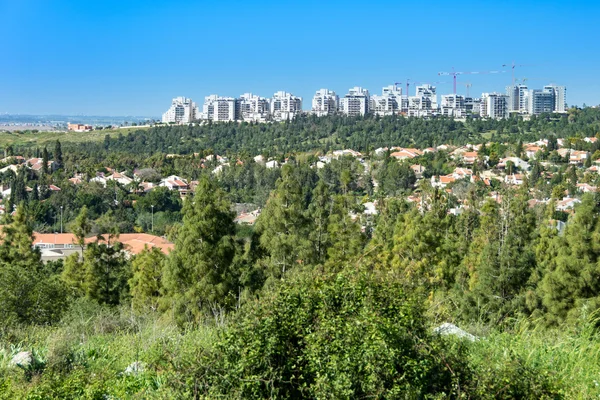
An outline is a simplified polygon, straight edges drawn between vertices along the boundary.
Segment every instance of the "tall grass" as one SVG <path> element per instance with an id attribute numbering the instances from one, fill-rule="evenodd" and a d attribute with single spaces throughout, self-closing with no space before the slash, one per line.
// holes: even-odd
<path id="1" fill-rule="evenodd" d="M 219 339 L 219 332 L 222 328 L 209 323 L 182 330 L 176 327 L 168 317 L 155 315 L 138 316 L 127 309 L 112 310 L 82 301 L 72 307 L 63 323 L 55 327 L 29 327 L 3 332 L 0 338 L 0 399 L 27 398 L 142 398 L 186 398 L 198 395 L 196 386 L 213 359 L 220 357 L 214 346 Z M 562 329 L 545 329 L 524 321 L 511 331 L 499 332 L 491 330 L 469 345 L 467 362 L 472 372 L 468 398 L 513 398 L 512 393 L 560 393 L 552 398 L 581 399 L 600 398 L 600 341 L 593 322 Z M 39 375 L 25 374 L 23 370 L 9 366 L 10 360 L 18 351 L 32 350 L 44 365 Z M 125 368 L 136 360 L 144 364 L 144 371 L 138 374 L 126 375 Z"/>

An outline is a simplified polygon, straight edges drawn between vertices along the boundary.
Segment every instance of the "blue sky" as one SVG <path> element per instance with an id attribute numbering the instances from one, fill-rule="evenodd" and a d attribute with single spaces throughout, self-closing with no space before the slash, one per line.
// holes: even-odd
<path id="1" fill-rule="evenodd" d="M 514 62 L 528 66 L 515 69 L 517 78 L 528 78 L 528 86 L 540 87 L 549 82 L 566 85 L 568 104 L 600 104 L 600 60 L 598 24 L 600 2 L 596 1 L 436 1 L 295 1 L 252 1 L 52 0 L 0 0 L 0 113 L 45 114 L 143 115 L 158 116 L 168 108 L 172 97 L 187 96 L 199 103 L 210 93 L 233 97 L 249 91 L 269 98 L 276 90 L 285 90 L 303 97 L 306 109 L 315 91 L 327 87 L 342 95 L 351 87 L 361 86 L 380 94 L 381 87 L 397 81 L 449 82 L 438 86 L 438 94 L 452 93 L 451 78 L 436 75 L 441 71 L 471 71 L 502 70 L 502 64 Z M 487 91 L 502 91 L 511 81 L 510 71 L 504 74 L 459 77 L 459 81 L 472 83 L 471 95 Z M 464 94 L 465 88 L 459 85 L 458 92 Z"/>

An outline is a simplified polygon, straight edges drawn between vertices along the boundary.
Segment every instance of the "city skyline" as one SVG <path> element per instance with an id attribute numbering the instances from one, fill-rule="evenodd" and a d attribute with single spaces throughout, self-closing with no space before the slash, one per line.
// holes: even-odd
<path id="1" fill-rule="evenodd" d="M 260 5 L 235 2 L 224 4 L 200 4 L 185 0 L 177 5 L 135 1 L 126 5 L 113 1 L 83 3 L 61 0 L 48 4 L 38 0 L 0 3 L 0 13 L 5 16 L 0 32 L 6 57 L 0 68 L 0 113 L 27 114 L 143 115 L 160 116 L 165 110 L 165 100 L 179 95 L 200 99 L 213 93 L 230 98 L 247 92 L 267 95 L 284 90 L 305 99 L 303 109 L 310 110 L 310 99 L 319 88 L 327 88 L 341 94 L 355 86 L 377 91 L 382 87 L 409 79 L 416 82 L 437 82 L 438 94 L 452 94 L 452 76 L 439 76 L 438 72 L 505 70 L 503 74 L 462 75 L 458 77 L 457 94 L 465 94 L 468 82 L 472 94 L 499 91 L 512 83 L 511 63 L 516 62 L 514 77 L 532 87 L 539 87 L 551 83 L 569 87 L 569 105 L 600 104 L 600 83 L 596 75 L 596 65 L 600 57 L 589 50 L 594 48 L 594 17 L 600 9 L 600 3 L 577 1 L 567 7 L 556 1 L 502 2 L 479 2 L 476 6 L 460 7 L 441 1 L 420 4 L 379 1 L 367 6 L 358 2 L 321 2 L 307 1 L 292 6 L 270 1 Z M 509 21 L 516 18 L 521 22 L 519 29 L 512 28 Z M 360 35 L 351 33 L 354 25 L 363 27 Z M 458 34 L 447 38 L 448 29 L 457 30 Z M 417 39 L 409 34 L 417 29 L 422 33 Z"/>

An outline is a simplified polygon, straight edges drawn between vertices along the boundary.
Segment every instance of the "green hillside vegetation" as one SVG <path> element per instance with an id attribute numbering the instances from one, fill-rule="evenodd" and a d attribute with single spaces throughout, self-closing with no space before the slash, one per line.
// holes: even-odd
<path id="1" fill-rule="evenodd" d="M 26 130 L 20 130 L 9 132 L 0 130 L 0 143 L 5 147 L 10 145 L 18 148 L 25 147 L 39 147 L 53 144 L 56 140 L 60 140 L 63 144 L 78 143 L 85 143 L 103 141 L 106 135 L 113 137 L 117 137 L 120 135 L 127 135 L 132 132 L 150 129 L 145 127 L 129 127 L 118 129 L 105 129 L 86 132 L 60 131 L 61 132 Z"/>
<path id="2" fill-rule="evenodd" d="M 448 120 L 311 118 L 271 125 L 227 124 L 196 127 L 160 127 L 81 144 L 54 142 L 37 147 L 7 146 L 10 155 L 37 156 L 57 164 L 37 172 L 25 167 L 0 175 L 0 183 L 11 185 L 11 198 L 1 203 L 15 214 L 3 216 L 0 249 L 0 399 L 263 398 L 498 399 L 586 399 L 600 397 L 600 245 L 600 193 L 578 193 L 577 184 L 599 185 L 598 173 L 589 170 L 600 144 L 582 141 L 597 134 L 600 110 L 582 109 L 563 116 L 543 116 L 532 121 L 469 121 L 464 124 Z M 423 154 L 400 162 L 385 152 L 375 155 L 374 148 L 393 145 L 422 147 L 484 140 L 481 133 L 494 131 L 492 142 L 482 146 L 472 166 L 444 151 Z M 163 187 L 143 193 L 133 184 L 88 182 L 98 172 L 109 173 L 108 168 L 142 175 L 144 181 L 154 183 L 173 173 L 195 183 L 195 190 L 182 200 L 177 192 Z M 40 250 L 32 250 L 33 232 L 56 232 L 63 227 L 74 234 L 79 247 L 92 238 L 82 254 L 43 264 Z M 478 173 L 496 170 L 500 158 L 523 156 L 523 142 L 548 137 L 548 146 L 531 159 L 528 173 L 507 162 L 504 169 L 526 174 L 521 185 L 510 186 L 494 179 L 487 185 Z M 155 248 L 128 257 L 118 235 L 131 232 L 163 234 L 175 244 L 168 255 Z M 568 146 L 595 155 L 579 166 L 557 153 L 557 137 L 565 137 Z M 430 177 L 469 167 L 477 179 L 457 179 L 444 188 L 433 186 Z M 241 205 L 261 210 L 255 225 L 236 225 L 234 209 Z M 317 168 L 318 156 L 338 147 L 363 151 L 363 157 L 336 157 Z M 285 165 L 271 169 L 253 159 L 260 153 Z M 577 200 L 573 210 L 556 209 L 567 192 Z M 463 333 L 449 336 L 436 330 L 445 323 L 456 324 Z M 376 201 L 378 215 L 364 213 L 366 205 Z M 228 156 L 229 166 L 209 157 L 216 154 Z M 423 179 L 417 180 L 413 165 L 424 166 Z M 85 177 L 77 185 L 67 180 L 77 173 Z M 15 355 L 29 359 L 15 365 Z"/>

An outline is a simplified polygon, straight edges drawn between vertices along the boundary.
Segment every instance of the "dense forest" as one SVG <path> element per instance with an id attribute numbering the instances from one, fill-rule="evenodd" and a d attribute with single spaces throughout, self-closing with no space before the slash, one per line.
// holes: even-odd
<path id="1" fill-rule="evenodd" d="M 281 124 L 225 124 L 158 127 L 98 143 L 43 148 L 6 148 L 7 156 L 41 157 L 46 168 L 9 170 L 0 176 L 0 183 L 11 186 L 0 242 L 0 398 L 395 398 L 550 399 L 591 398 L 600 396 L 600 338 L 597 326 L 600 303 L 600 193 L 578 190 L 600 184 L 592 163 L 600 158 L 598 140 L 589 140 L 600 133 L 600 110 L 585 108 L 564 115 L 500 121 L 398 118 L 301 118 Z M 148 192 L 138 191 L 139 180 L 127 186 L 114 181 L 102 185 L 90 178 L 113 169 L 133 174 L 158 184 L 163 176 L 176 175 L 197 183 L 184 199 L 176 192 L 160 185 Z M 63 228 L 73 234 L 82 251 L 59 261 L 43 262 L 39 249 L 33 248 L 34 232 L 55 232 Z M 477 159 L 470 163 L 444 149 L 397 161 L 389 150 L 376 154 L 378 147 L 400 146 L 421 148 L 479 143 Z M 127 257 L 118 235 L 130 232 L 148 232 L 166 236 L 175 244 L 170 254 L 151 247 Z M 235 224 L 236 209 L 243 205 L 261 210 L 254 225 Z M 483 177 L 483 171 L 514 176 L 516 170 L 525 176 L 519 186 Z M 458 170 L 469 170 L 472 178 L 461 178 L 442 188 L 434 178 Z M 361 156 L 336 156 L 318 166 L 321 157 L 344 147 L 363 152 Z M 524 142 L 548 139 L 534 157 L 525 156 Z M 581 165 L 571 163 L 570 151 L 590 154 Z M 573 209 L 558 208 L 566 193 L 577 201 Z M 255 159 L 258 154 L 282 167 L 270 168 Z M 509 158 L 528 162 L 529 168 L 502 160 Z M 558 153 L 558 138 L 564 138 L 566 153 Z M 68 180 L 77 174 L 87 177 L 76 184 Z M 227 166 L 212 155 L 227 156 Z M 17 363 L 14 357 L 25 354 L 26 360 Z M 366 212 L 374 204 L 378 212 Z"/>

